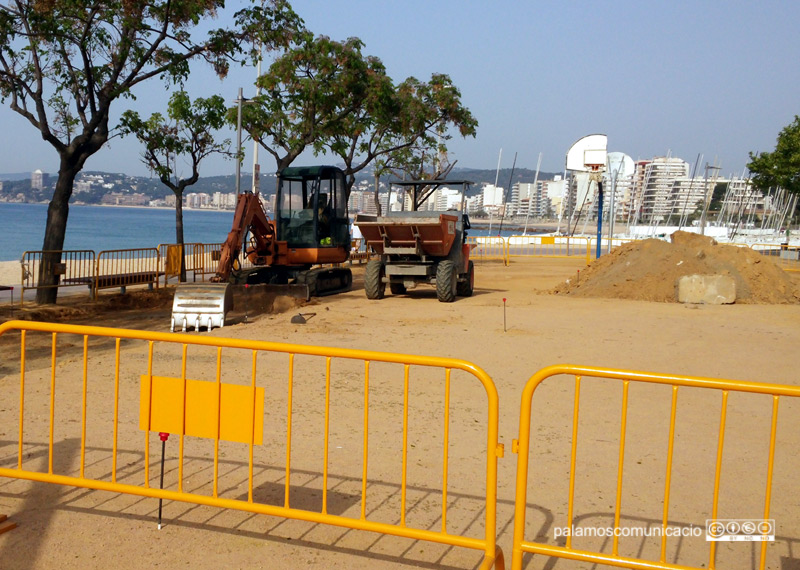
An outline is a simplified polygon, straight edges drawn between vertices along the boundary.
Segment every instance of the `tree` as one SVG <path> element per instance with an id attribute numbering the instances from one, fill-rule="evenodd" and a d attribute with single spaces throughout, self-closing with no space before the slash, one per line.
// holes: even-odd
<path id="1" fill-rule="evenodd" d="M 752 182 L 755 187 L 765 191 L 772 187 L 781 187 L 794 194 L 800 194 L 800 116 L 795 116 L 794 121 L 783 129 L 778 136 L 776 147 L 773 152 L 750 153 L 751 162 L 747 165 L 752 175 Z"/>
<path id="2" fill-rule="evenodd" d="M 714 187 L 708 209 L 709 212 L 713 212 L 718 215 L 723 203 L 728 187 L 728 182 L 717 182 Z"/>
<path id="3" fill-rule="evenodd" d="M 450 129 L 455 128 L 463 137 L 475 135 L 478 123 L 467 108 L 462 105 L 460 92 L 453 84 L 449 76 L 435 73 L 427 84 L 412 77 L 393 87 L 388 77 L 373 73 L 363 102 L 358 112 L 347 116 L 328 137 L 328 147 L 344 161 L 349 188 L 354 184 L 355 174 L 375 160 L 376 177 L 385 172 L 391 172 L 399 176 L 401 172 L 413 179 L 437 179 L 446 177 L 455 164 L 447 160 L 447 141 L 451 139 Z M 376 183 L 375 199 L 379 212 L 378 187 Z"/>
<path id="4" fill-rule="evenodd" d="M 279 56 L 256 82 L 262 92 L 242 107 L 242 128 L 274 157 L 278 171 L 288 167 L 307 148 L 321 149 L 323 136 L 341 124 L 348 115 L 357 111 L 362 102 L 370 70 L 360 51 L 363 44 L 356 37 L 340 43 L 324 36 L 315 37 L 307 33 L 298 45 Z M 237 111 L 232 109 L 231 115 Z"/>
<path id="5" fill-rule="evenodd" d="M 0 97 L 10 103 L 10 108 L 25 118 L 58 153 L 60 161 L 58 178 L 49 207 L 42 250 L 60 253 L 45 254 L 38 279 L 37 303 L 55 303 L 57 296 L 55 265 L 60 262 L 74 180 L 88 158 L 102 148 L 109 138 L 111 107 L 118 98 L 132 96 L 132 90 L 142 82 L 158 77 L 169 83 L 182 83 L 188 75 L 190 60 L 203 57 L 224 78 L 231 62 L 256 56 L 256 44 L 268 48 L 286 45 L 301 30 L 302 23 L 285 0 L 274 0 L 265 8 L 255 6 L 236 12 L 234 28 L 214 29 L 198 42 L 189 32 L 224 7 L 224 0 L 153 0 L 134 2 L 122 0 L 10 0 L 0 4 Z"/>
<path id="6" fill-rule="evenodd" d="M 230 151 L 231 139 L 217 142 L 213 133 L 226 125 L 227 110 L 224 99 L 218 94 L 207 99 L 199 98 L 192 102 L 186 92 L 181 90 L 174 93 L 170 99 L 167 112 L 168 120 L 159 113 L 155 113 L 145 122 L 136 111 L 128 110 L 122 116 L 120 127 L 122 136 L 133 134 L 145 147 L 142 160 L 149 170 L 157 175 L 162 183 L 172 190 L 176 198 L 176 243 L 183 246 L 184 240 L 182 207 L 184 190 L 198 181 L 200 163 L 209 155 L 220 154 L 230 157 L 236 155 Z M 179 174 L 179 162 L 188 164 L 192 173 L 185 178 Z M 181 255 L 180 280 L 185 281 L 185 266 Z"/>

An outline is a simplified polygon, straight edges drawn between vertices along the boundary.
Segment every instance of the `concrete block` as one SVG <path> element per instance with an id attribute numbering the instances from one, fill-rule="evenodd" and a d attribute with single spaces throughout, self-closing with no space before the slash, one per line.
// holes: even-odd
<path id="1" fill-rule="evenodd" d="M 734 303 L 736 299 L 736 287 L 733 278 L 723 275 L 704 275 L 696 274 L 681 277 L 678 281 L 677 288 L 677 294 L 679 303 L 704 304 L 727 304 Z"/>

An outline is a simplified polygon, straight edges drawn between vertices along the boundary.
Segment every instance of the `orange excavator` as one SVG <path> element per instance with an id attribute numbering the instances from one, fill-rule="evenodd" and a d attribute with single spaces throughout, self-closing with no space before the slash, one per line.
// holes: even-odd
<path id="1" fill-rule="evenodd" d="M 217 270 L 210 283 L 180 284 L 173 299 L 172 331 L 176 328 L 224 326 L 225 315 L 232 307 L 232 285 L 268 284 L 279 288 L 282 292 L 304 297 L 321 296 L 350 290 L 353 277 L 349 268 L 329 266 L 347 261 L 351 246 L 350 223 L 347 208 L 347 187 L 343 171 L 331 166 L 310 167 L 290 167 L 279 172 L 275 204 L 275 220 L 270 220 L 266 215 L 258 193 L 246 192 L 239 195 L 231 231 L 221 247 Z"/>

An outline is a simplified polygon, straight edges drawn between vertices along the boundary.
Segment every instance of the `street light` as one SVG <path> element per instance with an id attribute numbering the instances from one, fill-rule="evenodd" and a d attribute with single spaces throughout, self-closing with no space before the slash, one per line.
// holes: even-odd
<path id="1" fill-rule="evenodd" d="M 235 101 L 238 107 L 237 112 L 237 154 L 235 187 L 237 195 L 241 193 L 241 181 L 240 177 L 241 173 L 242 151 L 242 108 L 244 103 L 254 103 L 255 101 L 243 97 L 243 90 L 240 86 L 238 93 L 238 97 Z M 257 143 L 254 139 L 254 164 L 252 193 L 256 191 L 257 173 Z"/>
<path id="2" fill-rule="evenodd" d="M 243 94 L 243 90 L 240 86 L 238 93 L 237 104 L 238 104 L 237 117 L 237 150 L 236 173 L 235 187 L 237 196 L 240 194 L 241 180 L 240 181 L 241 167 L 242 135 L 242 106 L 244 101 Z"/>

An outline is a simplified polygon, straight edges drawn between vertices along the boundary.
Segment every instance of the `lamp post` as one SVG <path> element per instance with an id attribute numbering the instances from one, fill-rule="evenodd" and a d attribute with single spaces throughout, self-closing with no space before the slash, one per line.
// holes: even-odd
<path id="1" fill-rule="evenodd" d="M 242 106 L 244 101 L 243 94 L 243 90 L 240 86 L 238 93 L 238 97 L 236 101 L 238 106 L 237 115 L 237 152 L 235 188 L 237 196 L 241 193 L 241 167 L 242 135 Z"/>

